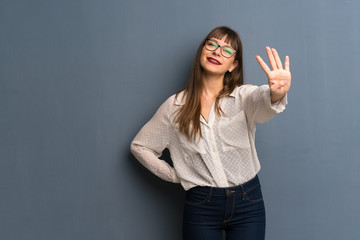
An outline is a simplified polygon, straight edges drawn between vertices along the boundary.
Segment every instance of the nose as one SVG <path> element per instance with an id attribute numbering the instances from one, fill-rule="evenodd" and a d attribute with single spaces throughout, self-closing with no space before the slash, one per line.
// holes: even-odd
<path id="1" fill-rule="evenodd" d="M 220 56 L 221 54 L 221 48 L 219 47 L 214 51 L 213 51 L 215 55 Z"/>

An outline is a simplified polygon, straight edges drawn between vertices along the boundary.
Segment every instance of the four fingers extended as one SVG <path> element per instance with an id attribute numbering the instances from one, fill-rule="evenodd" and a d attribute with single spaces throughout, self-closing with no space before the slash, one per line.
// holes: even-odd
<path id="1" fill-rule="evenodd" d="M 285 64 L 285 69 L 284 69 L 280 58 L 275 48 L 271 48 L 268 46 L 266 46 L 266 50 L 272 70 L 281 69 L 283 69 L 287 71 L 291 71 L 290 70 L 289 64 L 290 66 L 289 60 L 289 56 L 286 56 L 285 59 L 284 66 Z M 267 74 L 272 71 L 271 70 L 261 57 L 258 55 L 256 55 L 256 57 L 260 65 L 266 74 Z"/>
<path id="2" fill-rule="evenodd" d="M 266 52 L 268 56 L 269 62 L 272 69 L 269 67 L 259 55 L 256 55 L 256 58 L 259 63 L 261 67 L 268 77 L 270 90 L 274 94 L 271 96 L 278 96 L 286 94 L 289 90 L 291 81 L 290 64 L 289 56 L 285 56 L 284 68 L 278 53 L 275 48 L 271 48 L 268 46 L 266 46 Z M 274 101 L 278 99 L 276 98 Z"/>

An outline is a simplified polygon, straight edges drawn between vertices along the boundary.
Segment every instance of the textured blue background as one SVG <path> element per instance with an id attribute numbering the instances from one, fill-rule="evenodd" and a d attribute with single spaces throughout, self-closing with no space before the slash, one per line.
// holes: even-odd
<path id="1" fill-rule="evenodd" d="M 143 125 L 149 120 L 163 101 L 185 85 L 198 44 L 213 27 L 226 24 L 238 31 L 243 41 L 246 82 L 258 85 L 265 84 L 267 79 L 255 58 L 256 53 L 266 59 L 265 45 L 276 48 L 281 56 L 289 55 L 293 82 L 288 98 L 289 104 L 285 112 L 257 128 L 257 148 L 262 167 L 260 173 L 267 214 L 267 240 L 340 239 L 360 239 L 359 224 L 360 209 L 357 202 L 360 196 L 359 89 L 360 2 L 355 0 L 249 1 L 176 1 L 160 0 L 156 1 L 74 0 L 61 1 L 49 0 L 1 0 L 0 5 L 0 239 L 68 240 L 129 239 L 180 240 L 183 193 L 181 186 L 165 182 L 155 177 L 139 164 L 129 151 L 130 142 Z"/>

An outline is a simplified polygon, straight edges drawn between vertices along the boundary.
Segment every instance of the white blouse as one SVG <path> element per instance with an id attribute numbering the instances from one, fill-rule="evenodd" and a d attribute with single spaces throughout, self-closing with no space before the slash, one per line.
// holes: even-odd
<path id="1" fill-rule="evenodd" d="M 131 151 L 141 164 L 162 179 L 170 182 L 179 183 L 187 190 L 195 186 L 231 187 L 241 184 L 253 178 L 260 171 L 260 164 L 255 147 L 255 139 L 256 123 L 262 123 L 271 119 L 274 115 L 283 111 L 287 102 L 287 94 L 278 102 L 271 105 L 269 85 L 256 86 L 252 85 L 243 85 L 235 88 L 230 95 L 221 99 L 219 103 L 225 115 L 218 117 L 215 112 L 214 102 L 209 113 L 208 122 L 200 115 L 200 122 L 203 138 L 196 142 L 190 142 L 184 134 L 174 125 L 175 111 L 184 104 L 185 98 L 182 102 L 182 91 L 175 101 L 175 93 L 167 99 L 159 108 L 151 119 L 145 124 L 132 141 L 130 148 Z M 159 158 L 165 148 L 168 147 L 174 168 Z"/>

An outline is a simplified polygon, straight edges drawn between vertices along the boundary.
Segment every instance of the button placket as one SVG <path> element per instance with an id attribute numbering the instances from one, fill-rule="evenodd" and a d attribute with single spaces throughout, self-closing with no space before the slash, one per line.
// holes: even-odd
<path id="1" fill-rule="evenodd" d="M 223 168 L 221 161 L 216 145 L 214 133 L 212 128 L 211 127 L 208 137 L 209 135 L 210 145 L 211 145 L 210 148 L 213 149 L 212 154 L 213 163 L 216 171 L 216 173 L 219 179 L 219 186 L 224 187 L 225 187 L 228 185 L 226 175 Z"/>
<path id="2" fill-rule="evenodd" d="M 213 126 L 215 119 L 214 108 L 214 104 L 213 104 L 209 114 L 209 118 L 207 123 L 202 117 L 200 120 L 204 125 L 204 132 L 206 136 L 206 140 L 210 151 L 209 153 L 211 157 L 212 161 L 208 163 L 207 164 L 212 175 L 213 176 L 215 181 L 219 187 L 227 187 L 228 185 L 227 179 L 223 168 L 217 147 L 214 134 Z"/>

